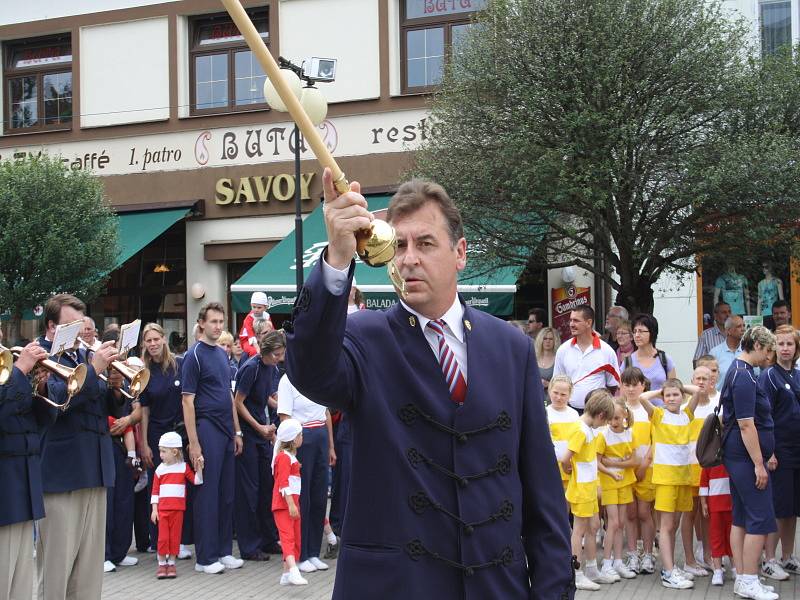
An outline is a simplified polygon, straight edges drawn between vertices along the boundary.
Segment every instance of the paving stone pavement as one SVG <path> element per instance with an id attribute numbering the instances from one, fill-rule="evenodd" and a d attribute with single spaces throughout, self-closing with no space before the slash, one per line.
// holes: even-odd
<path id="1" fill-rule="evenodd" d="M 174 580 L 159 580 L 155 579 L 156 560 L 154 555 L 137 553 L 133 550 L 130 555 L 138 557 L 141 563 L 133 567 L 118 567 L 116 572 L 104 575 L 103 600 L 156 600 L 163 597 L 172 600 L 224 600 L 228 599 L 247 600 L 329 600 L 332 594 L 335 575 L 336 560 L 325 561 L 330 565 L 329 571 L 306 574 L 310 585 L 301 587 L 287 586 L 281 587 L 278 583 L 281 571 L 280 556 L 273 555 L 270 561 L 258 563 L 246 562 L 243 568 L 218 575 L 206 575 L 194 571 L 194 560 L 178 561 L 178 577 Z M 603 586 L 599 592 L 578 592 L 575 600 L 733 600 L 733 582 L 727 579 L 723 587 L 710 586 L 710 577 L 697 579 L 693 590 L 672 590 L 662 587 L 658 575 L 641 575 L 634 579 Z M 800 599 L 800 577 L 792 577 L 786 582 L 767 581 L 774 585 L 782 600 Z M 373 600 L 368 589 L 360 597 L 346 600 Z M 682 564 L 682 553 L 679 549 L 677 563 Z M 680 537 L 676 546 L 681 547 Z M 484 600 L 504 600 L 488 598 Z M 430 600 L 420 598 L 412 600 Z"/>

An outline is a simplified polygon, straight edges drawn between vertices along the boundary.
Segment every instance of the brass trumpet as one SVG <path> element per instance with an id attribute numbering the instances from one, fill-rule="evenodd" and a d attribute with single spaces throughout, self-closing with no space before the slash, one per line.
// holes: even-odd
<path id="1" fill-rule="evenodd" d="M 129 391 L 120 388 L 121 394 L 131 400 L 135 400 L 145 389 L 149 383 L 150 373 L 146 367 L 138 370 L 130 366 L 119 360 L 115 360 L 110 363 L 109 367 L 120 373 L 129 384 Z M 95 351 L 80 336 L 78 339 L 81 345 L 88 351 Z M 106 375 L 98 372 L 99 377 L 108 384 L 108 379 Z"/>
<path id="2" fill-rule="evenodd" d="M 47 358 L 37 362 L 37 366 L 45 369 L 66 382 L 67 388 L 67 401 L 63 404 L 58 404 L 39 394 L 34 389 L 34 395 L 61 410 L 66 410 L 73 396 L 80 392 L 84 384 L 87 372 L 85 365 L 80 364 L 73 368 L 61 364 L 51 359 Z M 0 384 L 6 383 L 10 377 L 14 359 L 18 358 L 23 349 L 20 345 L 8 349 L 0 345 Z"/>

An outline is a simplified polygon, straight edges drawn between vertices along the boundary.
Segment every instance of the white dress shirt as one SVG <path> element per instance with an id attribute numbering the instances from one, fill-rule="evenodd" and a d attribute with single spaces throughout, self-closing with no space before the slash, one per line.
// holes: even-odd
<path id="1" fill-rule="evenodd" d="M 441 318 L 445 323 L 444 332 L 445 340 L 453 352 L 465 381 L 467 381 L 467 350 L 464 335 L 464 326 L 463 321 L 464 309 L 456 295 L 452 304 Z M 323 256 L 323 279 L 327 290 L 332 294 L 337 296 L 345 293 L 347 286 L 349 267 L 343 270 L 336 269 L 327 263 Z M 409 312 L 416 317 L 427 341 L 437 360 L 439 355 L 437 334 L 431 329 L 426 326 L 431 320 L 410 307 L 404 301 L 399 300 L 403 307 Z"/>

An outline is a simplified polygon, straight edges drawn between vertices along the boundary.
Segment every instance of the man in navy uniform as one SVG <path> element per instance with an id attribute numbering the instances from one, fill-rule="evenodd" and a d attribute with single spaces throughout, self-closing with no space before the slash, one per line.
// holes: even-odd
<path id="1" fill-rule="evenodd" d="M 107 488 L 114 486 L 114 463 L 112 445 L 108 427 L 108 414 L 116 415 L 120 407 L 97 373 L 102 373 L 117 356 L 113 342 L 105 342 L 89 358 L 85 351 L 71 349 L 53 358 L 70 367 L 86 364 L 87 374 L 83 387 L 71 400 L 68 409 L 58 412 L 54 423 L 47 428 L 43 437 L 41 462 L 46 518 L 40 522 L 37 561 L 40 600 L 93 600 L 101 598 L 105 541 Z M 49 299 L 44 308 L 45 335 L 36 340 L 48 353 L 52 352 L 52 341 L 57 325 L 83 319 L 85 304 L 73 295 L 59 294 Z M 47 395 L 52 401 L 62 405 L 67 401 L 66 382 L 50 374 L 47 381 Z"/>
<path id="2" fill-rule="evenodd" d="M 417 180 L 402 185 L 389 204 L 388 219 L 396 229 L 398 242 L 396 264 L 407 285 L 407 296 L 386 312 L 361 311 L 347 318 L 348 291 L 354 270 L 355 232 L 368 227 L 372 218 L 358 184 L 352 184 L 350 192 L 337 197 L 327 168 L 323 176 L 328 246 L 297 299 L 289 328 L 286 372 L 299 390 L 317 402 L 347 411 L 352 427 L 352 476 L 333 598 L 341 600 L 364 597 L 391 599 L 421 598 L 487 600 L 569 599 L 575 594 L 566 505 L 547 424 L 538 368 L 530 340 L 498 319 L 464 305 L 457 293 L 457 275 L 466 265 L 466 246 L 460 214 L 441 186 Z"/>
<path id="3" fill-rule="evenodd" d="M 44 510 L 39 450 L 41 429 L 50 419 L 48 412 L 41 402 L 33 398 L 27 375 L 38 361 L 47 357 L 47 352 L 35 342 L 25 347 L 16 361 L 6 382 L 0 388 L 0 479 L 3 483 L 3 492 L 0 496 L 0 582 L 0 600 L 19 598 L 30 598 L 33 582 L 34 561 L 33 556 L 33 521 L 44 517 Z"/>

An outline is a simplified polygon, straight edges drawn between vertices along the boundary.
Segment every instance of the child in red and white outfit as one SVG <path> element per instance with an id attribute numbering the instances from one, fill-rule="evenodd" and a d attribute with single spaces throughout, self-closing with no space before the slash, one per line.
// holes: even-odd
<path id="1" fill-rule="evenodd" d="M 240 345 L 241 349 L 251 357 L 256 356 L 259 352 L 258 340 L 256 335 L 254 326 L 256 321 L 267 321 L 271 323 L 271 318 L 266 309 L 268 301 L 266 294 L 263 292 L 254 292 L 251 297 L 251 310 L 245 318 L 239 336 Z"/>
<path id="2" fill-rule="evenodd" d="M 729 477 L 724 465 L 714 467 L 702 469 L 700 483 L 699 494 L 703 516 L 709 519 L 709 534 L 713 567 L 712 585 L 724 585 L 724 571 L 722 565 L 722 556 L 732 557 L 730 538 L 732 523 L 732 506 Z"/>
<path id="3" fill-rule="evenodd" d="M 302 577 L 296 563 L 300 556 L 301 538 L 301 524 L 299 503 L 301 488 L 300 464 L 296 457 L 296 452 L 303 442 L 302 425 L 295 419 L 289 418 L 282 421 L 276 433 L 277 442 L 274 449 L 272 465 L 274 482 L 272 509 L 283 553 L 283 571 L 279 585 L 307 585 L 308 581 Z"/>
<path id="4" fill-rule="evenodd" d="M 160 579 L 176 577 L 175 559 L 179 552 L 183 519 L 186 506 L 186 482 L 198 485 L 202 484 L 202 471 L 193 472 L 190 466 L 183 461 L 182 440 L 177 432 L 166 432 L 159 440 L 159 453 L 162 463 L 155 469 L 151 500 L 152 509 L 151 520 L 159 525 L 157 547 L 158 567 L 156 575 Z"/>

